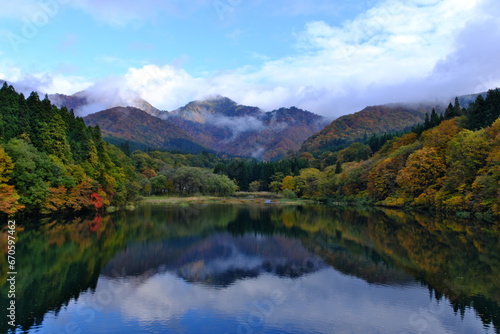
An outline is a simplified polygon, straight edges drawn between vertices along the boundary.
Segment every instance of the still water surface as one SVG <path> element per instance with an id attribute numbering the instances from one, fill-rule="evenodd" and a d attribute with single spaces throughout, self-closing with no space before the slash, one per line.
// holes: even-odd
<path id="1" fill-rule="evenodd" d="M 49 221 L 35 227 L 28 224 L 23 231 L 18 231 L 17 333 L 327 333 L 500 333 L 500 249 L 498 229 L 476 223 L 403 214 L 395 211 L 378 211 L 368 212 L 321 207 L 232 206 L 213 205 L 181 207 L 144 206 L 131 213 L 62 222 Z M 2 322 L 1 333 L 10 328 Z M 5 286 L 0 286 L 1 296 L 6 294 Z"/>

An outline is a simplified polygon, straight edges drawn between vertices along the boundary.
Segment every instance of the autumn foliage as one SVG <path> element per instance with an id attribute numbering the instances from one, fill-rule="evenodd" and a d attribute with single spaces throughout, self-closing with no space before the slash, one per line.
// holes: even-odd
<path id="1" fill-rule="evenodd" d="M 300 175 L 283 180 L 283 189 L 289 189 L 293 183 L 293 190 L 304 197 L 313 198 L 329 198 L 370 202 L 385 206 L 433 208 L 448 211 L 469 211 L 496 215 L 500 215 L 500 117 L 500 91 L 489 91 L 485 100 L 482 96 L 466 110 L 460 108 L 457 102 L 449 108 L 453 113 L 449 112 L 443 119 L 439 119 L 433 114 L 433 123 L 426 117 L 425 125 L 418 126 L 416 131 L 390 139 L 378 150 L 368 157 L 360 158 L 365 154 L 363 144 L 355 143 L 346 149 L 323 153 L 319 159 L 310 161 L 311 165 L 324 167 L 312 173 L 311 169 L 302 171 Z M 481 115 L 495 121 L 485 122 Z M 488 109 L 481 109 L 477 105 L 487 105 Z M 477 128 L 477 124 L 481 124 L 482 128 Z M 336 172 L 332 173 L 334 165 Z"/>
<path id="2" fill-rule="evenodd" d="M 128 192 L 129 184 L 137 180 L 137 175 L 129 159 L 116 147 L 106 143 L 102 139 L 99 127 L 87 127 L 82 120 L 64 107 L 58 108 L 51 104 L 46 95 L 42 101 L 37 93 L 33 93 L 26 99 L 23 95 L 16 92 L 13 87 L 5 84 L 0 89 L 0 213 L 13 214 L 19 211 L 34 214 L 40 213 L 44 214 L 60 211 L 98 210 L 109 204 L 122 205 L 131 197 Z"/>
<path id="3" fill-rule="evenodd" d="M 13 185 L 6 184 L 10 179 L 10 175 L 14 166 L 12 162 L 10 157 L 7 155 L 2 147 L 0 147 L 0 211 L 8 214 L 12 214 L 25 207 L 19 203 L 20 196 L 17 193 Z"/>

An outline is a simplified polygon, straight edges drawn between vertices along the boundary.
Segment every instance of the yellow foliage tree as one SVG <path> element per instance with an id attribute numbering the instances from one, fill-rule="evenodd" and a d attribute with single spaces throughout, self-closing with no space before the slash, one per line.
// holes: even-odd
<path id="1" fill-rule="evenodd" d="M 375 200 L 380 200 L 384 199 L 396 190 L 397 186 L 396 182 L 396 178 L 398 171 L 401 166 L 402 161 L 397 157 L 390 157 L 377 164 L 371 171 L 368 175 L 368 183 L 367 187 L 368 193 L 371 198 Z"/>
<path id="2" fill-rule="evenodd" d="M 320 196 L 320 188 L 322 173 L 318 169 L 314 168 L 308 168 L 301 170 L 300 175 L 296 177 L 296 186 L 299 191 L 304 198 L 312 198 Z"/>
<path id="3" fill-rule="evenodd" d="M 282 185 L 281 189 L 283 190 L 287 189 L 291 191 L 295 191 L 296 185 L 296 181 L 294 177 L 290 176 L 286 176 L 282 181 Z"/>
<path id="4" fill-rule="evenodd" d="M 400 189 L 403 193 L 412 197 L 417 197 L 425 191 L 430 186 L 436 187 L 443 183 L 439 180 L 445 175 L 447 168 L 444 158 L 436 147 L 425 147 L 409 156 L 406 163 L 405 167 L 398 172 L 396 181 Z"/>
<path id="5" fill-rule="evenodd" d="M 450 169 L 448 173 L 445 186 L 448 191 L 454 191 L 461 189 L 465 191 L 469 190 L 477 174 L 486 164 L 488 156 L 491 151 L 491 145 L 487 138 L 484 130 L 474 132 L 469 130 L 463 130 L 458 134 L 449 142 L 446 154 L 446 161 Z"/>
<path id="6" fill-rule="evenodd" d="M 460 131 L 461 129 L 458 124 L 458 118 L 448 120 L 444 121 L 436 127 L 428 130 L 422 133 L 422 137 L 425 147 L 435 147 L 443 151 L 447 146 L 450 140 L 456 136 Z"/>

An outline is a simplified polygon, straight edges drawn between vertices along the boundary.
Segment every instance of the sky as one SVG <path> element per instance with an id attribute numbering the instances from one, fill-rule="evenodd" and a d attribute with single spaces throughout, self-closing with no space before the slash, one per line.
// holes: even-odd
<path id="1" fill-rule="evenodd" d="M 496 0 L 193 0 L 22 0 L 14 1 L 0 0 L 0 79 L 26 86 L 41 92 L 70 94 L 87 89 L 103 98 L 114 96 L 128 97 L 138 95 L 162 110 L 173 110 L 189 102 L 219 95 L 226 96 L 241 104 L 257 106 L 265 110 L 294 106 L 333 118 L 360 110 L 365 106 L 395 102 L 433 101 L 450 99 L 457 95 L 479 92 L 500 86 L 500 2 Z"/>

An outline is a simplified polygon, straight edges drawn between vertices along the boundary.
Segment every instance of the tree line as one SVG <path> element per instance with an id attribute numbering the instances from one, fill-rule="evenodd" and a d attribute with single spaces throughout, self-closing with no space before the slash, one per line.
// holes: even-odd
<path id="1" fill-rule="evenodd" d="M 294 192 L 299 197 L 321 199 L 330 198 L 340 200 L 368 202 L 386 206 L 405 207 L 435 208 L 441 210 L 459 212 L 475 212 L 500 215 L 500 91 L 496 89 L 488 91 L 485 98 L 481 95 L 466 109 L 460 107 L 457 98 L 454 105 L 450 104 L 442 116 L 433 113 L 427 117 L 424 123 L 414 127 L 411 131 L 388 140 L 375 152 L 369 144 L 355 143 L 340 151 L 323 153 L 318 159 L 309 155 L 311 168 L 302 169 L 298 176 L 288 176 L 282 180 L 281 189 Z"/>

